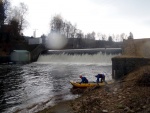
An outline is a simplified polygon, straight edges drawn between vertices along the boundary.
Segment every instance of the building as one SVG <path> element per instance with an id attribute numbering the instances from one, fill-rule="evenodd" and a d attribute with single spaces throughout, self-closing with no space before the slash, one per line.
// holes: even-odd
<path id="1" fill-rule="evenodd" d="M 40 38 L 29 38 L 28 41 L 29 46 L 30 45 L 35 44 L 42 44 L 42 39 Z"/>
<path id="2" fill-rule="evenodd" d="M 13 50 L 13 51 L 10 56 L 10 60 L 11 62 L 20 63 L 25 63 L 30 62 L 30 52 L 26 50 Z"/>

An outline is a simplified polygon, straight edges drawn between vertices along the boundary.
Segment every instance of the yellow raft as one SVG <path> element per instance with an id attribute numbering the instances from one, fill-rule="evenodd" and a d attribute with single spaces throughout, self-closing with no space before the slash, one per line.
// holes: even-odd
<path id="1" fill-rule="evenodd" d="M 93 87 L 99 85 L 99 86 L 103 86 L 107 83 L 102 82 L 104 83 L 98 83 L 98 84 L 95 82 L 83 83 L 72 81 L 69 82 L 74 86 L 72 87 L 78 88 L 82 88 Z"/>

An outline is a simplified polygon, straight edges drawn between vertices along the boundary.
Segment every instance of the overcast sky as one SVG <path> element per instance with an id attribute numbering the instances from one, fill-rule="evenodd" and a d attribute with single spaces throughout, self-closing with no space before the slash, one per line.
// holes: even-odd
<path id="1" fill-rule="evenodd" d="M 20 2 L 24 2 L 28 7 L 28 13 L 26 17 L 26 19 L 29 23 L 28 27 L 24 30 L 24 35 L 30 36 L 34 35 L 33 34 L 34 29 L 38 29 L 37 30 L 36 36 L 41 36 L 42 34 L 46 34 L 46 35 L 50 32 L 50 28 L 49 24 L 51 19 L 54 15 L 59 14 L 66 20 L 71 22 L 73 25 L 77 23 L 77 28 L 81 30 L 84 33 L 92 32 L 93 31 L 108 35 L 126 33 L 128 36 L 130 31 L 131 32 L 133 33 L 134 38 L 150 38 L 150 0 L 11 0 L 12 5 L 14 5 L 18 6 Z"/>

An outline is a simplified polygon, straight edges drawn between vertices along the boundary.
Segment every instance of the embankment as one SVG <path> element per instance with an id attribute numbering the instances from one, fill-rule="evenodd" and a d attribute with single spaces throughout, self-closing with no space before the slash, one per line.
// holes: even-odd
<path id="1" fill-rule="evenodd" d="M 121 55 L 123 56 L 119 56 L 112 58 L 112 78 L 116 80 L 116 79 L 120 79 L 121 77 L 125 76 L 134 70 L 142 66 L 146 65 L 150 65 L 150 58 L 145 58 L 136 56 L 136 57 L 129 56 L 125 56 Z"/>
<path id="2" fill-rule="evenodd" d="M 114 82 L 113 84 L 102 87 L 97 88 L 92 88 L 86 89 L 82 95 L 78 98 L 74 100 L 63 102 L 53 107 L 50 107 L 42 111 L 38 112 L 39 113 L 62 113 L 63 110 L 66 109 L 63 113 L 70 113 L 68 112 L 75 113 L 146 113 L 150 112 L 150 66 L 144 66 L 137 69 L 130 73 L 126 76 L 119 80 Z M 66 107 L 64 106 L 61 105 L 66 105 Z"/>
<path id="3" fill-rule="evenodd" d="M 120 80 L 115 82 L 112 84 L 108 86 L 102 87 L 98 89 L 92 90 L 79 98 L 74 100 L 72 103 L 72 107 L 75 112 L 76 113 L 121 113 L 146 113 L 150 112 L 150 96 L 149 98 L 150 92 L 150 66 L 144 66 L 130 73 L 125 77 Z"/>

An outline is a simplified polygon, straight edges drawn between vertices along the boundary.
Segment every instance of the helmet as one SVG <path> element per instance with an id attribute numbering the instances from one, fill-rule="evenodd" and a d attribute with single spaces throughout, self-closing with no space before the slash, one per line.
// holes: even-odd
<path id="1" fill-rule="evenodd" d="M 78 76 L 81 78 L 82 78 L 82 75 Z"/>

